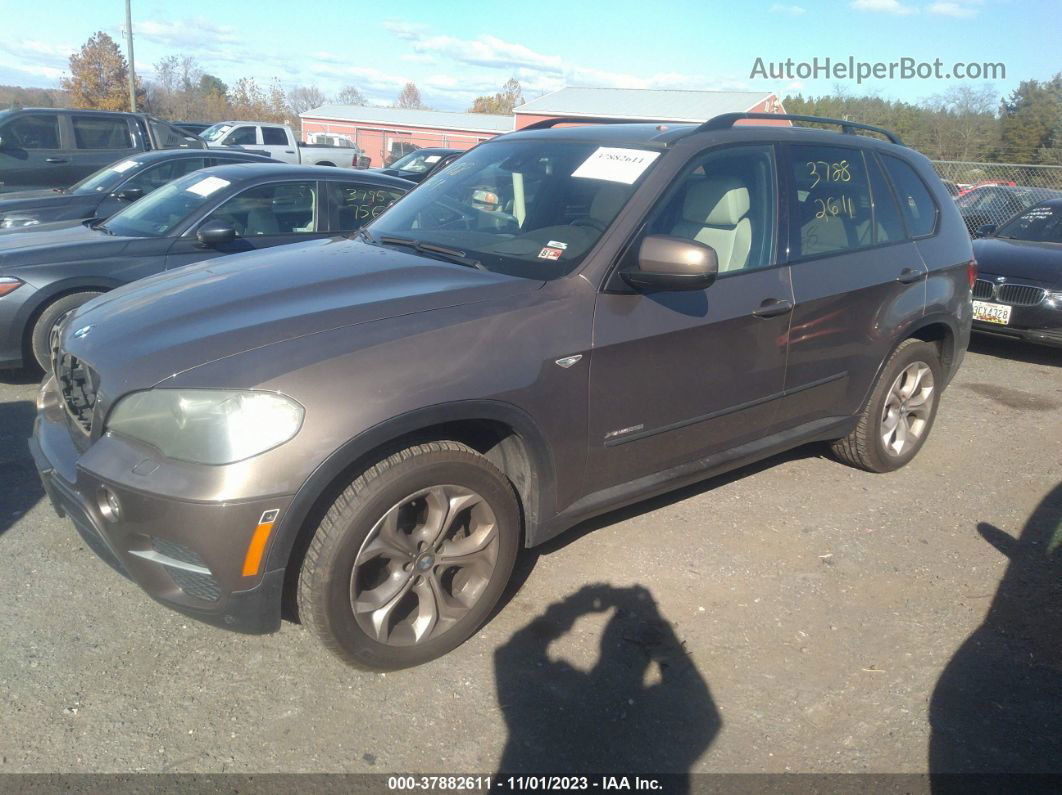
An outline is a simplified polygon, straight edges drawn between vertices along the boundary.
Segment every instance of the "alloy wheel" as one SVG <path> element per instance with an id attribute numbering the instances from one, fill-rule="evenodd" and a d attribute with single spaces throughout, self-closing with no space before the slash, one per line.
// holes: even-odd
<path id="1" fill-rule="evenodd" d="M 925 362 L 917 361 L 908 365 L 898 374 L 886 396 L 881 419 L 880 433 L 885 449 L 890 455 L 901 456 L 920 441 L 927 428 L 933 403 L 935 385 L 931 369 Z"/>
<path id="2" fill-rule="evenodd" d="M 497 519 L 489 504 L 479 493 L 458 485 L 437 485 L 412 493 L 389 509 L 372 528 L 356 556 L 350 582 L 350 604 L 359 627 L 372 638 L 385 645 L 406 646 L 422 643 L 448 631 L 475 605 L 491 580 L 497 561 L 500 543 Z"/>

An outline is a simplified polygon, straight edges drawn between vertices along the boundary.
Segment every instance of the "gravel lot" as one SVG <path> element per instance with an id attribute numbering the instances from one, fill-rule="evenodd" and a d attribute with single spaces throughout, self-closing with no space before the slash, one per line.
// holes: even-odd
<path id="1" fill-rule="evenodd" d="M 596 520 L 521 562 L 524 583 L 480 634 L 445 658 L 418 669 L 384 675 L 353 672 L 319 649 L 307 632 L 289 623 L 275 636 L 246 637 L 203 626 L 158 606 L 100 562 L 44 500 L 24 444 L 31 428 L 35 378 L 0 374 L 0 772 L 228 772 L 283 771 L 418 772 L 569 771 L 580 765 L 678 772 L 915 772 L 962 769 L 1062 769 L 1062 352 L 977 339 L 961 372 L 946 394 L 931 439 L 912 465 L 892 475 L 870 475 L 835 464 L 814 446 Z"/>

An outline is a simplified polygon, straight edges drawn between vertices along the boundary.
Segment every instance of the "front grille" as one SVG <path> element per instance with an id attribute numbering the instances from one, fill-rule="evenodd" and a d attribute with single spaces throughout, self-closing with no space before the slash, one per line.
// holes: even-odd
<path id="1" fill-rule="evenodd" d="M 985 299 L 992 300 L 1015 306 L 1036 306 L 1044 299 L 1046 292 L 1044 288 L 1021 284 L 997 283 L 982 279 L 976 279 L 973 289 L 973 297 L 977 299 Z"/>
<path id="2" fill-rule="evenodd" d="M 60 354 L 56 356 L 55 375 L 68 413 L 85 432 L 91 432 L 92 428 L 93 411 L 96 400 L 98 381 L 96 374 L 89 366 L 69 354 Z"/>
<path id="3" fill-rule="evenodd" d="M 1002 284 L 999 289 L 999 300 L 1005 303 L 1017 306 L 1033 306 L 1039 304 L 1044 298 L 1046 290 L 1042 288 L 1017 284 Z"/>

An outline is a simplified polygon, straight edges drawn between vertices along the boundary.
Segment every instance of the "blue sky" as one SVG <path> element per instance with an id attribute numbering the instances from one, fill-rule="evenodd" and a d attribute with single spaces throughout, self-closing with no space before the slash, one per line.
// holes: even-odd
<path id="1" fill-rule="evenodd" d="M 203 68 L 230 83 L 241 76 L 254 76 L 263 86 L 276 77 L 284 86 L 315 84 L 329 95 L 348 83 L 358 86 L 373 103 L 390 104 L 406 80 L 417 82 L 427 103 L 443 110 L 463 110 L 475 95 L 496 91 L 511 74 L 522 81 L 527 99 L 566 85 L 707 89 L 734 89 L 821 94 L 833 91 L 833 79 L 750 79 L 757 56 L 767 61 L 810 61 L 813 57 L 888 62 L 907 57 L 922 61 L 1000 62 L 1006 65 L 1006 79 L 990 81 L 1001 96 L 1027 78 L 1047 79 L 1062 68 L 1058 45 L 1062 12 L 1061 0 L 784 0 L 777 2 L 698 0 L 579 2 L 572 0 L 536 0 L 496 3 L 460 0 L 371 4 L 333 1 L 229 0 L 132 0 L 137 72 L 150 80 L 153 64 L 168 54 L 195 56 Z M 48 0 L 35 4 L 17 0 L 0 0 L 0 83 L 54 87 L 65 70 L 69 54 L 98 29 L 119 38 L 124 22 L 124 0 Z M 877 93 L 886 98 L 918 100 L 958 84 L 981 86 L 986 81 L 916 80 L 842 81 L 850 93 Z"/>

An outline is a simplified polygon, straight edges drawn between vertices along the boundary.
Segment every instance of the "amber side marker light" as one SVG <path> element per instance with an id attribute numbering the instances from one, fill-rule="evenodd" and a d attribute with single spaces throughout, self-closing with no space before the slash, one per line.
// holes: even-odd
<path id="1" fill-rule="evenodd" d="M 0 297 L 4 296 L 12 292 L 23 284 L 25 282 L 13 277 L 0 277 Z"/>
<path id="2" fill-rule="evenodd" d="M 246 577 L 258 575 L 265 547 L 279 513 L 278 509 L 264 511 L 257 525 L 248 548 L 242 570 L 242 576 Z"/>

